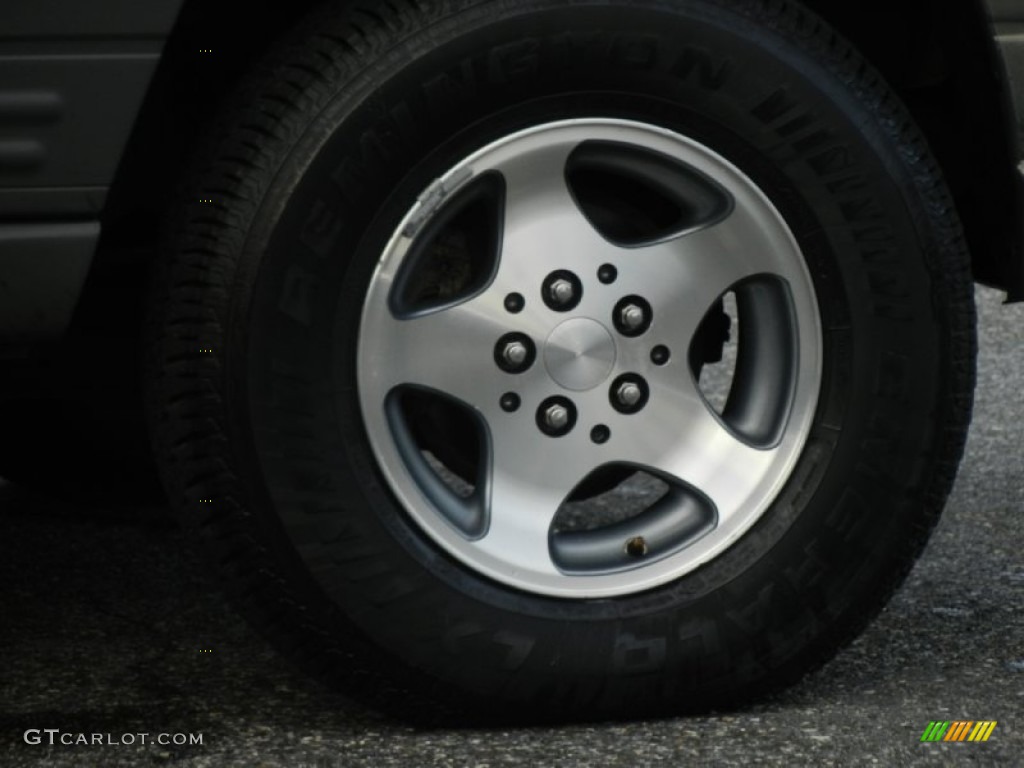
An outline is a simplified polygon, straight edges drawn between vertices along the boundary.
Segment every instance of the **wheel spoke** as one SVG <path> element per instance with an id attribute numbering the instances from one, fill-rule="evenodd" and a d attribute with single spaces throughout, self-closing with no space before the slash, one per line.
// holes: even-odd
<path id="1" fill-rule="evenodd" d="M 776 460 L 776 450 L 762 450 L 749 445 L 722 424 L 687 377 L 685 385 L 668 387 L 653 381 L 649 407 L 658 408 L 658 420 L 646 419 L 641 415 L 624 418 L 614 431 L 618 442 L 630 451 L 622 460 L 642 465 L 657 474 L 699 491 L 716 506 L 720 526 L 748 505 L 755 494 L 761 491 L 766 469 Z"/>
<path id="2" fill-rule="evenodd" d="M 561 142 L 499 164 L 494 168 L 503 174 L 506 186 L 502 255 L 498 278 L 512 286 L 530 282 L 554 268 L 573 269 L 589 272 L 597 259 L 620 253 L 620 249 L 603 239 L 581 212 L 569 189 L 565 173 L 566 164 L 576 142 Z"/>
<path id="3" fill-rule="evenodd" d="M 531 419 L 519 417 L 492 429 L 491 460 L 487 502 L 489 521 L 487 534 L 476 544 L 485 552 L 510 564 L 515 568 L 539 573 L 556 574 L 549 550 L 549 528 L 558 508 L 573 489 L 593 467 L 593 456 L 587 443 L 579 437 L 551 438 L 543 436 Z"/>
<path id="4" fill-rule="evenodd" d="M 396 386 L 419 385 L 457 398 L 479 409 L 481 398 L 501 387 L 501 377 L 506 376 L 492 360 L 495 343 L 508 328 L 493 295 L 486 293 L 467 302 L 427 314 L 405 319 L 389 316 L 384 331 L 388 340 L 387 348 L 380 350 L 363 373 L 384 395 Z"/>
<path id="5" fill-rule="evenodd" d="M 725 219 L 715 225 L 686 234 L 665 242 L 639 249 L 634 257 L 638 266 L 625 278 L 630 282 L 635 281 L 634 292 L 643 293 L 655 307 L 655 316 L 681 337 L 691 338 L 704 315 L 713 302 L 741 280 L 766 272 L 763 255 L 771 249 L 784 247 L 773 242 L 756 216 L 741 208 L 735 208 Z"/>

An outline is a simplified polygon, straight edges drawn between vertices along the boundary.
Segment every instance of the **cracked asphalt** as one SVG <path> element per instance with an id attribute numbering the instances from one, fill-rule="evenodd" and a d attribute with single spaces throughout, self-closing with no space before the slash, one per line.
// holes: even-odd
<path id="1" fill-rule="evenodd" d="M 930 546 L 895 599 L 865 634 L 820 671 L 772 701 L 724 715 L 608 724 L 516 729 L 464 729 L 453 723 L 426 729 L 391 720 L 319 685 L 296 672 L 232 612 L 182 536 L 159 507 L 112 511 L 79 508 L 2 483 L 0 489 L 0 763 L 6 766 L 317 766 L 413 766 L 876 765 L 1021 765 L 1024 760 L 1024 393 L 1024 306 L 1003 307 L 997 293 L 979 288 L 981 354 L 975 419 L 957 486 Z M 921 744 L 919 737 L 930 720 L 998 720 L 989 742 Z M 48 745 L 46 728 L 65 734 L 102 734 L 107 744 Z M 201 734 L 202 745 L 138 743 L 143 732 L 149 742 L 161 734 Z"/>

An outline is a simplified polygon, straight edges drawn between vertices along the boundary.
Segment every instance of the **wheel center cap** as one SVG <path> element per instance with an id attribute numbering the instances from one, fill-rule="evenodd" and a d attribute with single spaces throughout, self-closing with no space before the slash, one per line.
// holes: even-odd
<path id="1" fill-rule="evenodd" d="M 615 342 L 608 330 L 598 322 L 587 318 L 574 318 L 564 322 L 554 329 L 546 340 L 543 356 L 548 373 L 558 384 L 567 389 L 577 391 L 589 390 L 601 384 L 611 372 L 616 358 Z"/>

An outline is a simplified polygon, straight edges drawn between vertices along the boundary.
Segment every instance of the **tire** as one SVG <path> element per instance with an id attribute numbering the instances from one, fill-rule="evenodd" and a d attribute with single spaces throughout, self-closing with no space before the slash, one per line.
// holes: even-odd
<path id="1" fill-rule="evenodd" d="M 878 74 L 828 26 L 795 3 L 632 0 L 601 2 L 452 0 L 432 3 L 329 3 L 297 29 L 247 82 L 214 131 L 158 275 L 150 362 L 150 413 L 158 460 L 173 506 L 206 547 L 241 608 L 286 654 L 324 679 L 398 709 L 411 694 L 477 713 L 560 718 L 628 716 L 737 706 L 791 684 L 849 642 L 882 607 L 917 558 L 944 504 L 962 451 L 973 388 L 974 318 L 968 256 L 951 199 L 921 136 Z M 727 394 L 703 385 L 724 364 Z"/>

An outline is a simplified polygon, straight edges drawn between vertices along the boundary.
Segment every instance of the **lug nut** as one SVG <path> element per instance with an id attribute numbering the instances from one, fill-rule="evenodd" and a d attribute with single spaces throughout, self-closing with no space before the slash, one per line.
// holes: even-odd
<path id="1" fill-rule="evenodd" d="M 643 397 L 643 392 L 639 385 L 630 381 L 628 381 L 621 384 L 617 390 L 616 395 L 620 403 L 627 408 L 631 408 L 637 405 Z"/>
<path id="2" fill-rule="evenodd" d="M 635 414 L 642 410 L 647 403 L 650 396 L 649 386 L 642 377 L 634 373 L 626 373 L 616 378 L 611 384 L 608 395 L 610 403 L 614 409 L 623 414 Z"/>
<path id="3" fill-rule="evenodd" d="M 647 331 L 652 324 L 653 312 L 649 303 L 640 296 L 632 295 L 620 299 L 615 306 L 612 315 L 613 322 L 617 330 L 622 334 L 628 337 L 638 337 Z"/>
<path id="4" fill-rule="evenodd" d="M 561 431 L 569 424 L 569 414 L 568 409 L 561 405 L 555 404 L 547 408 L 545 412 L 545 423 L 553 430 Z"/>
<path id="5" fill-rule="evenodd" d="M 529 350 L 521 341 L 513 341 L 506 344 L 502 353 L 504 360 L 512 367 L 518 368 L 525 362 L 529 355 Z"/>
<path id="6" fill-rule="evenodd" d="M 568 312 L 575 308 L 581 301 L 583 294 L 583 285 L 576 274 L 568 270 L 554 270 L 544 279 L 541 286 L 541 297 L 549 309 L 558 312 Z"/>
<path id="7" fill-rule="evenodd" d="M 639 328 L 643 325 L 645 317 L 643 309 L 635 304 L 628 304 L 620 310 L 620 320 L 623 327 L 631 331 Z"/>
<path id="8" fill-rule="evenodd" d="M 526 371 L 533 365 L 536 355 L 536 351 L 533 343 L 527 335 L 516 332 L 503 335 L 498 341 L 494 349 L 494 359 L 497 365 L 506 373 L 517 374 Z"/>
<path id="9" fill-rule="evenodd" d="M 557 279 L 550 284 L 549 291 L 549 295 L 554 302 L 560 305 L 569 303 L 574 297 L 574 288 L 571 282 L 565 279 Z"/>
<path id="10" fill-rule="evenodd" d="M 542 432 L 550 437 L 562 437 L 571 432 L 577 422 L 577 412 L 575 406 L 571 400 L 562 396 L 554 396 L 544 400 L 539 406 L 536 413 L 536 422 L 538 427 Z"/>

